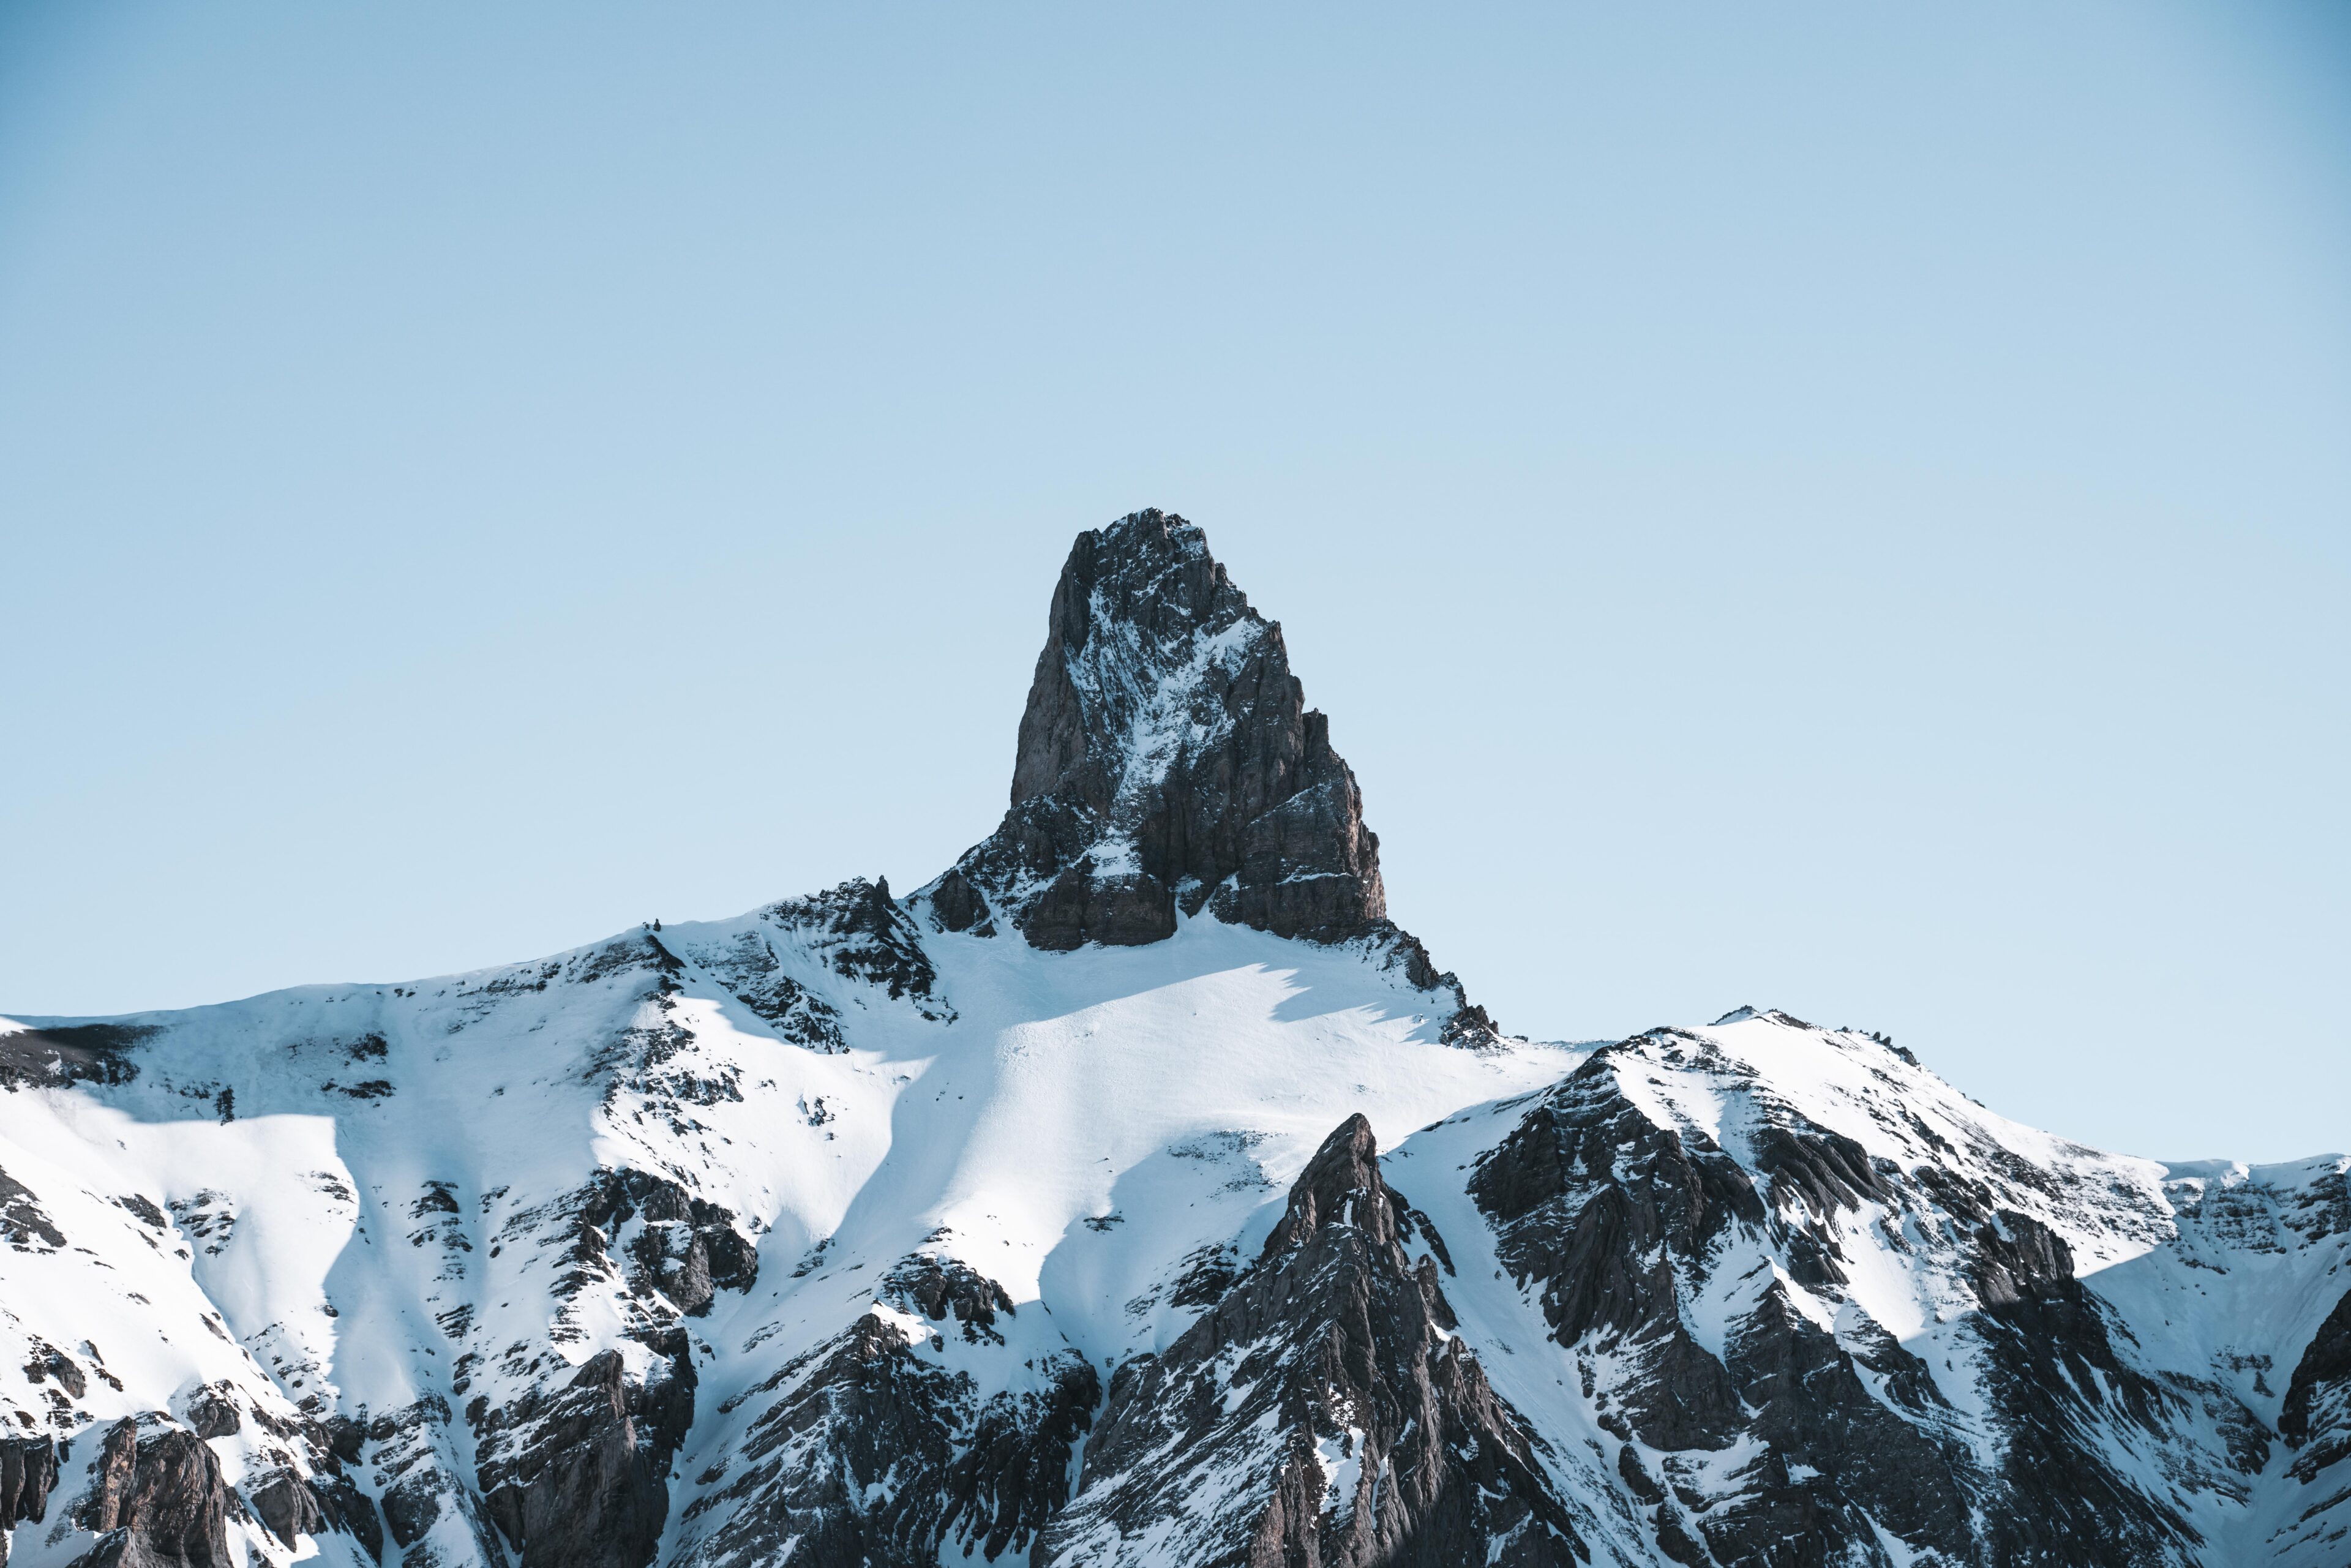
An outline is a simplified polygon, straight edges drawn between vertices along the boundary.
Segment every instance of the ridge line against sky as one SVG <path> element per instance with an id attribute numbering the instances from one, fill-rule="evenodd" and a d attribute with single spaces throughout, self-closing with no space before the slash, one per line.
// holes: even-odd
<path id="1" fill-rule="evenodd" d="M 0 561 L 14 593 L 0 838 L 0 1009 L 93 1014 L 525 960 L 650 918 L 717 917 L 867 873 L 914 887 L 994 825 L 1054 575 L 1074 533 L 1146 505 L 1186 515 L 1269 618 L 1361 781 L 1395 915 L 1511 1030 L 1590 1039 L 1753 1005 L 1887 1031 L 1995 1111 L 2097 1145 L 2167 1157 L 2285 1158 L 2349 1145 L 2344 980 L 2351 671 L 2351 20 L 2325 5 L 1992 7 L 1959 18 L 1822 6 L 1735 17 L 1503 7 L 1482 13 L 1004 10 L 340 13 L 265 3 L 230 12 L 27 4 L 0 16 Z"/>

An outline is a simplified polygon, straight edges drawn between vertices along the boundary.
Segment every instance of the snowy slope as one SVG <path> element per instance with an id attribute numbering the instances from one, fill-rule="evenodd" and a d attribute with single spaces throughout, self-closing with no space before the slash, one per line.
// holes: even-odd
<path id="1" fill-rule="evenodd" d="M 1186 1315 L 1165 1301 L 1187 1257 L 1240 1239 L 1331 1126 L 1360 1109 L 1390 1138 L 1458 1105 L 1547 1082 L 1578 1060 L 1574 1052 L 1522 1043 L 1482 1053 L 1441 1046 L 1430 999 L 1373 954 L 1300 945 L 1200 916 L 1160 945 L 1043 956 L 1013 943 L 935 933 L 927 943 L 952 1020 L 841 974 L 768 915 L 631 936 L 531 965 L 417 983 L 308 988 L 187 1013 L 117 1020 L 147 1034 L 131 1083 L 18 1088 L 0 1139 L 0 1166 L 97 1259 L 67 1249 L 0 1251 L 11 1365 L 48 1343 L 138 1379 L 126 1396 L 95 1384 L 62 1430 L 75 1430 L 227 1380 L 260 1399 L 360 1420 L 512 1391 L 609 1348 L 641 1357 L 644 1324 L 676 1313 L 658 1291 L 607 1277 L 580 1289 L 560 1272 L 577 1232 L 566 1216 L 600 1169 L 654 1172 L 720 1210 L 758 1253 L 757 1282 L 695 1321 L 701 1403 L 716 1406 L 866 1311 L 888 1266 L 926 1246 L 972 1260 L 1021 1308 L 1049 1306 L 1051 1343 L 1106 1366 L 1163 1342 Z M 796 983 L 840 1019 L 838 1050 L 783 1039 L 695 956 L 733 955 L 747 934 L 773 939 Z M 464 1476 L 470 1445 L 445 1422 L 423 1423 L 428 1464 Z M 698 1472 L 735 1437 L 717 1416 L 698 1424 L 679 1462 Z M 452 1508 L 436 1523 L 446 1562 L 477 1550 Z M 113 1200 L 119 1194 L 167 1216 L 161 1233 Z M 11 1030 L 70 1028 L 68 1020 L 22 1019 Z"/>

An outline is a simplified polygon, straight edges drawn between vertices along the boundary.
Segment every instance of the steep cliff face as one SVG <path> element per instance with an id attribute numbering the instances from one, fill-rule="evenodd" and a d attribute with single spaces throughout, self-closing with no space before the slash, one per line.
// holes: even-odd
<path id="1" fill-rule="evenodd" d="M 2100 1154 L 2001 1120 L 1881 1038 L 1758 1011 L 1583 1047 L 1507 1038 L 1385 917 L 1375 839 L 1280 643 L 1179 518 L 1142 512 L 1080 539 L 1056 591 L 1003 825 L 934 883 L 903 898 L 878 876 L 721 921 L 637 929 L 548 959 L 426 981 L 306 988 L 206 1009 L 107 1019 L 0 1019 L 0 1552 L 12 1567 L 930 1568 L 938 1563 L 1269 1567 L 1606 1563 L 1624 1568 L 2343 1568 L 2351 1552 L 2351 1160 L 2172 1166 Z"/>
<path id="2" fill-rule="evenodd" d="M 1415 1233 L 1408 1209 L 1381 1176 L 1371 1124 L 1359 1114 L 1341 1124 L 1305 1166 L 1256 1263 L 1161 1354 L 1127 1363 L 1113 1384 L 1100 1431 L 1088 1447 L 1077 1500 L 1048 1530 L 1040 1561 L 1060 1564 L 1319 1565 L 1434 1568 L 1470 1562 L 1529 1568 L 1589 1560 L 1570 1512 L 1534 1457 L 1532 1439 L 1487 1383 L 1474 1353 L 1452 1331 L 1457 1321 L 1439 1283 L 1434 1235 L 1416 1265 L 1404 1245 Z"/>
<path id="3" fill-rule="evenodd" d="M 0 1438 L 0 1566 L 7 1563 L 7 1542 L 15 1525 L 27 1521 L 41 1523 L 46 1518 L 49 1493 L 57 1479 L 57 1458 L 55 1441 L 47 1437 Z"/>
<path id="4" fill-rule="evenodd" d="M 1332 747 L 1326 716 L 1306 707 L 1279 627 L 1261 617 L 1210 555 L 1199 528 L 1154 509 L 1080 536 L 1061 575 L 1019 738 L 1009 810 L 996 834 L 968 853 L 932 896 L 939 919 L 952 930 L 974 929 L 1000 913 L 1035 946 L 1050 950 L 1161 941 L 1174 934 L 1177 916 L 1210 908 L 1220 918 L 1279 935 L 1330 942 L 1388 933 L 1376 836 L 1365 826 L 1355 777 Z"/>

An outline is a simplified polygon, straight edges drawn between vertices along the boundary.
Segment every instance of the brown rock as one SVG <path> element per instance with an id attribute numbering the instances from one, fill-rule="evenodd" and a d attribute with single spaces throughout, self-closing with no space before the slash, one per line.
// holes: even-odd
<path id="1" fill-rule="evenodd" d="M 97 1480 L 78 1523 L 105 1539 L 78 1561 L 76 1567 L 170 1565 L 173 1568 L 231 1568 L 226 1526 L 230 1497 L 213 1450 L 193 1430 L 176 1424 L 142 1428 L 139 1420 L 126 1417 L 107 1433 L 96 1469 Z"/>
<path id="2" fill-rule="evenodd" d="M 51 1437 L 0 1438 L 0 1565 L 6 1562 L 7 1531 L 19 1521 L 44 1522 L 48 1497 L 56 1483 L 58 1470 L 57 1450 Z"/>

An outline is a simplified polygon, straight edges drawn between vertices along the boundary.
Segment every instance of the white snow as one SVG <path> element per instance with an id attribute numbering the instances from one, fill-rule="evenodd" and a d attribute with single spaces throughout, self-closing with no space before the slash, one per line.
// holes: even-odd
<path id="1" fill-rule="evenodd" d="M 1590 1049 L 1520 1041 L 1477 1052 L 1439 1044 L 1437 1003 L 1364 949 L 1290 943 L 1202 916 L 1158 945 L 1040 955 L 1014 936 L 925 936 L 938 977 L 929 1010 L 832 972 L 808 935 L 758 915 L 664 932 L 680 964 L 665 996 L 649 998 L 645 968 L 597 972 L 610 944 L 508 968 L 402 985 L 315 987 L 132 1022 L 157 1027 L 135 1082 L 16 1090 L 0 1122 L 0 1164 L 69 1243 L 0 1248 L 0 1364 L 22 1365 L 42 1343 L 122 1382 L 93 1377 L 67 1424 L 83 1431 L 225 1383 L 259 1407 L 359 1415 L 512 1393 L 540 1372 L 502 1366 L 499 1347 L 539 1347 L 533 1369 L 620 1348 L 643 1375 L 642 1311 L 619 1275 L 643 1219 L 610 1237 L 610 1279 L 559 1292 L 558 1207 L 601 1166 L 660 1172 L 727 1212 L 759 1251 L 758 1281 L 690 1322 L 702 1384 L 680 1477 L 724 1467 L 758 1408 L 728 1404 L 866 1313 L 970 1380 L 976 1397 L 1029 1385 L 1053 1354 L 1074 1350 L 1099 1369 L 1167 1345 L 1195 1315 L 1170 1293 L 1202 1257 L 1253 1258 L 1308 1155 L 1350 1113 L 1368 1115 L 1395 1179 L 1433 1219 L 1456 1265 L 1443 1286 L 1494 1386 L 1550 1438 L 1538 1456 L 1568 1494 L 1598 1499 L 1619 1488 L 1596 1402 L 1625 1371 L 1604 1348 L 1570 1353 L 1552 1343 L 1539 1303 L 1506 1276 L 1466 1174 Z M 2215 1382 L 2273 1424 L 2294 1357 L 2339 1296 L 2343 1237 L 2306 1239 L 2288 1223 L 2296 1204 L 2347 1162 L 2161 1165 L 2100 1154 L 1999 1118 L 1876 1041 L 1755 1014 L 1615 1047 L 1610 1071 L 1639 1113 L 1751 1165 L 1765 1129 L 1801 1117 L 1906 1172 L 1930 1162 L 1959 1170 L 2065 1239 L 2085 1280 L 2128 1325 L 2147 1367 Z M 1987 1463 L 1997 1456 L 1967 1322 L 1977 1305 L 1946 1218 L 1869 1202 L 1831 1219 L 1847 1283 L 1809 1290 L 1749 1233 L 1728 1242 L 1682 1301 L 1692 1338 L 1714 1353 L 1768 1287 L 1843 1339 L 1874 1320 L 1924 1360 Z M 1006 1291 L 998 1346 L 923 1319 L 881 1290 L 893 1263 L 924 1249 L 965 1260 Z M 846 1049 L 828 1053 L 787 1040 L 722 984 L 725 962 L 750 942 L 841 1018 Z M 2215 1485 L 2189 1499 L 2198 1527 L 2235 1552 L 2293 1537 L 2305 1489 L 2282 1481 L 2283 1450 L 2246 1502 Z M 2200 1427 L 2169 1460 L 2125 1453 L 2151 1487 L 2222 1440 Z M 472 1437 L 460 1423 L 420 1436 L 455 1475 L 471 1475 Z M 1353 1506 L 1361 1432 L 1324 1454 L 1326 1475 Z M 235 1478 L 265 1461 L 253 1424 L 214 1445 Z M 1597 1549 L 1641 1563 L 1647 1547 L 1599 1509 Z M 50 1420 L 37 1389 L 0 1390 L 0 1418 Z M 433 1538 L 454 1563 L 472 1550 L 453 1515 Z M 1732 1485 L 1739 1451 L 1683 1464 Z M 287 1556 L 264 1531 L 239 1528 L 254 1562 Z M 49 1546 L 19 1530 L 16 1561 L 50 1568 Z M 694 1484 L 682 1479 L 665 1551 L 678 1544 Z M 117 1200 L 137 1197 L 172 1217 L 159 1231 Z M 1185 743 L 1172 727 L 1138 757 Z"/>

